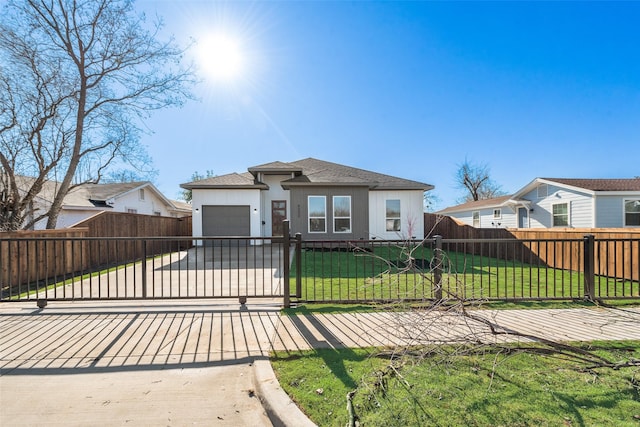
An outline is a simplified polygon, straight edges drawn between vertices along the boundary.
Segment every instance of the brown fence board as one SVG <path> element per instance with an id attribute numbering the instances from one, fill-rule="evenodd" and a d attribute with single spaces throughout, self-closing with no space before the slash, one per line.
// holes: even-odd
<path id="1" fill-rule="evenodd" d="M 549 267 L 581 272 L 583 264 L 582 238 L 586 235 L 594 235 L 596 240 L 595 274 L 629 280 L 638 280 L 640 276 L 640 228 L 600 228 L 546 229 L 515 229 L 475 228 L 450 217 L 425 212 L 424 219 L 425 238 L 440 235 L 445 239 L 516 239 L 522 241 L 522 247 L 516 253 L 520 256 L 527 250 Z M 500 254 L 494 252 L 484 255 L 501 258 Z M 548 240 L 540 245 L 535 240 Z"/>
<path id="2" fill-rule="evenodd" d="M 0 287 L 10 284 L 25 284 L 56 277 L 62 279 L 68 274 L 91 271 L 102 266 L 138 260 L 145 256 L 180 250 L 190 247 L 192 243 L 189 238 L 171 246 L 162 241 L 150 240 L 146 242 L 146 248 L 141 241 L 132 241 L 125 245 L 116 245 L 107 240 L 73 240 L 79 238 L 191 236 L 192 217 L 177 218 L 112 212 L 101 212 L 69 228 L 65 229 L 30 231 L 19 231 L 8 233 L 0 233 L 0 239 L 28 239 L 26 240 L 0 240 Z M 46 240 L 59 238 L 64 240 Z"/>

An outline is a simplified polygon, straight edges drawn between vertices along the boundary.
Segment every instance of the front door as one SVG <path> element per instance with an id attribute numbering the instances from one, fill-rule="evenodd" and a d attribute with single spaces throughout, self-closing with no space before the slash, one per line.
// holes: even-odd
<path id="1" fill-rule="evenodd" d="M 272 236 L 283 236 L 283 222 L 286 218 L 286 200 L 273 200 L 271 203 L 272 232 Z"/>
<path id="2" fill-rule="evenodd" d="M 528 208 L 524 207 L 520 207 L 518 210 L 518 227 L 521 228 L 528 228 L 529 226 L 529 219 Z"/>

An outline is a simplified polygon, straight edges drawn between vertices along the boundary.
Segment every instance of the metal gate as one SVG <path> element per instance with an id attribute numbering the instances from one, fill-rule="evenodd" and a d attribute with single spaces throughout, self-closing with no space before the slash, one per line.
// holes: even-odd
<path id="1" fill-rule="evenodd" d="M 4 260 L 0 273 L 1 301 L 37 301 L 40 306 L 46 305 L 46 301 L 166 299 L 237 298 L 242 304 L 249 298 L 283 298 L 287 307 L 289 302 L 289 239 L 232 237 L 216 238 L 205 237 L 95 238 L 12 238 L 0 240 L 0 259 Z"/>

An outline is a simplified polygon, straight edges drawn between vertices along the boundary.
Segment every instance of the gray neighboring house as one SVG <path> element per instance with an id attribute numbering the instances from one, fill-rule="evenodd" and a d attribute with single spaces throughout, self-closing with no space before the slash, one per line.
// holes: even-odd
<path id="1" fill-rule="evenodd" d="M 452 217 L 472 226 L 480 228 L 607 228 L 640 227 L 640 178 L 622 179 L 581 179 L 559 178 L 536 178 L 513 195 L 466 203 L 444 209 L 435 213 Z"/>
<path id="2" fill-rule="evenodd" d="M 290 162 L 274 162 L 248 168 L 248 172 L 228 174 L 182 184 L 182 188 L 192 190 L 193 236 L 237 236 L 260 237 L 282 236 L 282 221 L 289 218 L 291 235 L 300 232 L 305 239 L 332 240 L 422 238 L 424 234 L 423 201 L 424 192 L 433 189 L 432 185 L 311 158 Z"/>
<path id="3" fill-rule="evenodd" d="M 147 181 L 138 182 L 95 184 L 83 184 L 76 187 L 69 192 L 63 201 L 56 228 L 67 228 L 102 211 L 121 212 L 172 217 L 182 217 L 191 215 L 191 208 L 183 203 L 167 199 L 154 185 Z M 31 219 L 43 210 L 48 210 L 52 203 L 56 191 L 60 184 L 51 180 L 45 182 L 41 191 L 36 197 L 28 215 Z M 43 219 L 37 222 L 33 228 L 35 230 L 45 229 L 47 220 Z M 23 188 L 28 188 L 32 178 L 20 177 Z"/>

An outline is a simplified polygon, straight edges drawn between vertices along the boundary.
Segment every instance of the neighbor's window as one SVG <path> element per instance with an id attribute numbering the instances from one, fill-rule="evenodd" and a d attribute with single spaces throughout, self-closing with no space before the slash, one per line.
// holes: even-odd
<path id="1" fill-rule="evenodd" d="M 493 212 L 493 218 L 496 219 L 500 219 L 501 217 L 501 209 L 494 209 Z"/>
<path id="2" fill-rule="evenodd" d="M 127 208 L 126 211 L 127 213 L 131 213 L 135 214 L 137 213 L 137 209 L 131 208 Z"/>
<path id="3" fill-rule="evenodd" d="M 351 233 L 351 196 L 333 196 L 333 211 L 334 233 Z"/>
<path id="4" fill-rule="evenodd" d="M 308 196 L 308 208 L 309 230 L 310 233 L 326 233 L 326 196 Z"/>
<path id="5" fill-rule="evenodd" d="M 537 197 L 539 198 L 543 198 L 548 196 L 548 185 L 546 184 L 540 184 L 537 188 Z"/>
<path id="6" fill-rule="evenodd" d="M 480 212 L 478 211 L 474 211 L 472 214 L 473 227 L 479 228 L 480 226 Z"/>
<path id="7" fill-rule="evenodd" d="M 635 227 L 640 226 L 640 199 L 635 199 L 633 200 L 624 200 L 624 226 L 633 226 Z"/>
<path id="8" fill-rule="evenodd" d="M 561 204 L 556 204 L 552 205 L 552 227 L 565 227 L 569 226 L 569 207 L 567 203 L 563 203 Z"/>
<path id="9" fill-rule="evenodd" d="M 144 189 L 139 189 L 139 200 L 145 200 L 145 193 Z"/>
<path id="10" fill-rule="evenodd" d="M 156 216 L 161 216 L 161 212 L 159 211 L 154 211 L 153 215 L 154 214 Z"/>
<path id="11" fill-rule="evenodd" d="M 391 199 L 386 201 L 386 231 L 394 231 L 398 232 L 401 231 L 401 208 L 399 199 Z"/>

